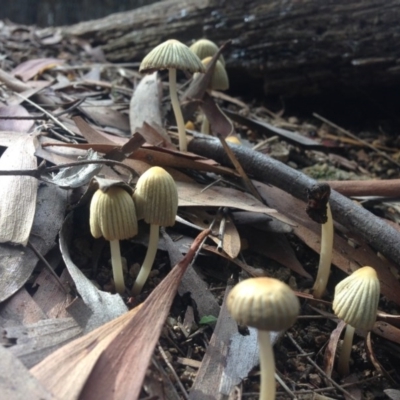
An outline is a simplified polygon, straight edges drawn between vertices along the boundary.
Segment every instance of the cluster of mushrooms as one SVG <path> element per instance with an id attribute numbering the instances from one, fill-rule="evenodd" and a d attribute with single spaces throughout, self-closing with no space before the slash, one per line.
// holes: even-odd
<path id="1" fill-rule="evenodd" d="M 138 220 L 142 219 L 150 225 L 150 236 L 146 255 L 132 290 L 132 295 L 139 295 L 150 273 L 155 257 L 158 245 L 159 233 L 159 226 L 167 227 L 174 225 L 178 207 L 178 195 L 175 182 L 170 174 L 161 167 L 150 167 L 138 180 L 135 191 L 132 196 L 132 188 L 124 183 L 100 178 L 96 178 L 99 188 L 92 197 L 90 208 L 90 229 L 94 238 L 103 237 L 110 242 L 111 260 L 115 289 L 120 294 L 125 293 L 125 285 L 120 250 L 119 241 L 131 238 L 138 233 Z"/>
<path id="2" fill-rule="evenodd" d="M 90 227 L 92 235 L 96 238 L 103 237 L 110 242 L 113 273 L 116 291 L 121 294 L 125 292 L 125 287 L 119 245 L 119 240 L 129 239 L 138 233 L 137 219 L 144 219 L 150 226 L 150 237 L 146 256 L 133 287 L 132 295 L 139 294 L 149 275 L 156 254 L 160 226 L 170 226 L 174 224 L 178 206 L 178 197 L 176 185 L 170 174 L 160 167 L 152 167 L 139 178 L 134 193 L 131 187 L 125 184 L 97 178 L 99 188 L 92 198 L 90 209 Z M 261 385 L 260 400 L 271 400 L 275 398 L 275 371 L 274 356 L 270 340 L 270 331 L 279 331 L 288 329 L 295 323 L 300 310 L 300 304 L 296 295 L 288 285 L 274 278 L 260 277 L 243 280 L 230 291 L 227 301 L 227 308 L 231 315 L 239 324 L 257 328 L 260 352 Z M 332 309 L 338 317 L 347 323 L 346 330 L 338 361 L 338 372 L 343 375 L 349 374 L 349 361 L 353 337 L 355 329 L 370 331 L 375 323 L 380 292 L 380 284 L 374 268 L 367 266 L 359 269 L 336 286 Z M 169 69 L 169 86 L 171 101 L 178 129 L 180 151 L 187 151 L 185 126 L 176 89 L 176 70 L 180 69 L 194 74 L 203 72 L 218 48 L 214 43 L 206 39 L 202 39 L 193 44 L 190 48 L 178 41 L 170 39 L 154 48 L 143 60 L 140 67 L 140 72 L 151 72 L 162 69 Z M 321 255 L 316 281 L 313 288 L 314 298 L 323 297 L 329 276 L 332 256 L 334 230 L 329 202 L 325 202 L 327 218 L 322 225 L 321 238 Z M 229 85 L 224 59 L 221 55 L 215 66 L 209 90 L 226 90 Z M 202 130 L 205 134 L 210 132 L 207 118 L 203 115 Z"/>

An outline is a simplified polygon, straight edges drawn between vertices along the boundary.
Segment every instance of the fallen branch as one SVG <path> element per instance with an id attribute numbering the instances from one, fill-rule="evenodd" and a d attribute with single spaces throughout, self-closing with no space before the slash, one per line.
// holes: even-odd
<path id="1" fill-rule="evenodd" d="M 360 236 L 375 249 L 391 260 L 400 265 L 400 233 L 373 214 L 332 189 L 330 200 L 333 218 L 352 232 Z M 232 150 L 245 171 L 254 178 L 262 182 L 271 184 L 306 202 L 307 198 L 307 189 L 318 183 L 304 174 L 272 158 L 242 146 L 231 145 Z M 218 140 L 214 138 L 198 134 L 189 142 L 188 151 L 213 159 L 224 165 L 230 165 L 229 158 Z"/>

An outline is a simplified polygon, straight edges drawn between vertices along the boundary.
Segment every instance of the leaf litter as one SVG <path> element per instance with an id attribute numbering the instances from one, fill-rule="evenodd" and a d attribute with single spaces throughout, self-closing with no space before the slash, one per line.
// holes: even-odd
<path id="1" fill-rule="evenodd" d="M 157 73 L 143 78 L 128 68 L 102 63 L 87 41 L 84 46 L 56 36 L 47 38 L 45 53 L 33 47 L 37 53 L 26 62 L 21 62 L 21 55 L 6 47 L 9 57 L 0 78 L 5 85 L 1 93 L 0 142 L 11 151 L 28 138 L 14 133 L 33 131 L 40 134 L 35 152 L 28 151 L 26 159 L 35 163 L 15 167 L 10 160 L 0 170 L 23 169 L 40 170 L 48 165 L 38 166 L 43 160 L 61 167 L 59 176 L 39 184 L 38 197 L 34 198 L 35 189 L 29 188 L 29 205 L 36 207 L 35 219 L 21 218 L 23 239 L 6 239 L 23 245 L 1 244 L 0 323 L 6 332 L 2 342 L 8 355 L 15 354 L 32 370 L 21 369 L 28 378 L 18 384 L 18 395 L 39 393 L 44 398 L 51 392 L 62 398 L 100 398 L 112 388 L 122 397 L 127 393 L 162 393 L 157 376 L 161 376 L 173 399 L 189 393 L 190 398 L 204 398 L 205 393 L 227 395 L 237 390 L 249 393 L 258 391 L 255 369 L 258 362 L 254 334 L 243 336 L 227 314 L 223 300 L 233 283 L 227 279 L 256 271 L 286 281 L 303 299 L 302 315 L 287 335 L 281 333 L 275 345 L 279 375 L 283 380 L 278 389 L 278 396 L 306 396 L 308 391 L 341 398 L 370 396 L 376 388 L 389 390 L 400 378 L 394 368 L 396 355 L 387 351 L 388 343 L 400 344 L 400 333 L 396 318 L 384 317 L 381 311 L 372 333 L 367 336 L 367 351 L 363 350 L 364 337 L 359 336 L 352 352 L 356 375 L 363 383 L 363 389 L 352 380 L 341 380 L 335 370 L 335 354 L 340 345 L 339 331 L 330 336 L 336 327 L 328 301 L 315 302 L 309 293 L 318 260 L 320 227 L 304 215 L 304 205 L 298 187 L 286 188 L 286 192 L 253 180 L 255 193 L 246 179 L 255 177 L 254 169 L 233 150 L 240 168 L 231 169 L 232 154 L 223 161 L 218 151 L 199 149 L 203 138 L 193 131 L 193 153 L 183 154 L 176 150 L 176 133 L 164 128 L 167 102 L 162 100 L 163 86 Z M 91 240 L 85 219 L 86 205 L 80 198 L 92 176 L 96 174 L 132 182 L 153 164 L 167 168 L 177 181 L 181 214 L 194 226 L 178 224 L 164 233 L 163 251 L 158 252 L 155 271 L 143 294 L 137 298 L 115 295 L 108 265 L 109 256 L 98 242 Z M 217 92 L 206 93 L 213 66 L 211 62 L 207 73 L 194 80 L 182 98 L 184 114 L 196 123 L 196 112 L 200 106 L 211 122 L 213 134 L 227 137 L 235 131 L 246 148 L 257 141 L 261 152 L 272 153 L 270 135 L 277 135 L 280 145 L 289 149 L 285 154 L 295 168 L 310 159 L 316 164 L 338 162 L 339 158 L 325 156 L 317 151 L 341 146 L 354 161 L 351 167 L 363 179 L 376 175 L 373 168 L 363 164 L 364 155 L 353 150 L 354 143 L 342 139 L 333 126 L 294 122 L 267 110 Z M 400 303 L 398 257 L 385 247 L 381 250 L 338 218 L 335 226 L 334 265 L 326 299 L 331 300 L 335 283 L 367 262 L 378 270 L 382 294 L 380 309 L 391 315 L 398 316 Z M 168 265 L 181 265 L 182 256 L 200 229 L 213 225 L 212 236 L 183 276 L 168 272 Z M 135 266 L 142 258 L 146 241 L 122 243 L 128 286 L 133 282 Z M 77 156 L 88 157 L 89 151 L 103 161 L 112 160 L 126 164 L 129 168 L 111 164 L 99 166 L 96 162 L 62 168 L 61 164 L 78 161 Z M 387 218 L 398 220 L 397 212 L 386 201 L 379 212 Z M 200 326 L 200 317 L 217 317 L 216 326 Z M 325 362 L 326 371 L 303 372 Z M 363 185 L 362 196 L 375 193 L 374 188 Z M 133 361 L 136 379 L 129 382 L 124 378 L 130 375 Z M 321 135 L 327 131 L 337 141 L 333 144 Z M 37 104 L 47 104 L 46 113 L 39 115 Z M 151 333 L 151 341 L 144 346 L 143 332 Z M 61 50 L 68 56 L 66 62 L 57 58 Z M 4 201 L 19 210 L 19 201 Z M 30 36 L 20 31 L 19 36 L 29 43 Z M 305 350 L 316 353 L 312 358 L 304 356 Z M 63 221 L 72 206 L 77 210 Z M 107 376 L 108 361 L 115 367 Z M 179 245 L 179 236 L 185 237 L 185 245 Z M 172 380 L 167 372 L 171 367 L 175 374 Z M 141 385 L 147 370 L 146 388 Z M 345 158 L 339 165 L 348 169 Z M 235 220 L 235 212 L 245 213 Z M 28 240 L 33 247 L 22 247 Z M 10 37 L 18 33 L 5 30 Z M 63 278 L 58 283 L 53 273 Z"/>

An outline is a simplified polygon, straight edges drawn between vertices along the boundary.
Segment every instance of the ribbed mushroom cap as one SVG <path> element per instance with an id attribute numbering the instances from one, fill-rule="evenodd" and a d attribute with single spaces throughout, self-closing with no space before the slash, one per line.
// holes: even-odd
<path id="1" fill-rule="evenodd" d="M 149 52 L 142 61 L 139 70 L 141 72 L 151 72 L 156 70 L 169 69 L 178 69 L 188 71 L 192 73 L 205 71 L 204 67 L 199 58 L 184 44 L 174 39 L 170 39 L 159 45 Z"/>
<path id="2" fill-rule="evenodd" d="M 174 180 L 170 174 L 161 167 L 152 167 L 142 174 L 138 180 L 133 197 L 136 205 L 138 218 L 144 218 L 145 222 L 149 224 L 153 224 L 166 227 L 174 225 L 178 207 L 178 197 L 177 188 Z"/>
<path id="3" fill-rule="evenodd" d="M 335 294 L 333 302 L 333 310 L 338 317 L 356 329 L 371 330 L 375 322 L 380 292 L 380 283 L 374 268 L 367 266 L 359 269 L 336 285 L 335 290 Z"/>
<path id="4" fill-rule="evenodd" d="M 245 325 L 268 331 L 277 331 L 286 329 L 293 325 L 299 313 L 300 306 L 297 297 L 287 284 L 273 278 L 261 277 L 247 279 L 236 285 L 228 295 L 227 304 L 228 310 L 234 319 L 241 325 Z"/>
<path id="5" fill-rule="evenodd" d="M 107 240 L 122 240 L 130 238 L 136 235 L 138 230 L 136 213 L 135 209 L 135 205 L 131 196 L 126 190 L 119 186 L 113 186 L 104 191 L 98 189 L 93 196 L 90 205 L 90 229 L 92 234 L 96 239 L 102 236 Z"/>
<path id="6" fill-rule="evenodd" d="M 190 49 L 202 60 L 205 58 L 214 56 L 218 51 L 219 50 L 217 45 L 213 42 L 207 39 L 199 39 L 190 46 Z M 219 57 L 219 61 L 225 66 L 225 62 L 224 58 L 221 53 Z"/>
<path id="7" fill-rule="evenodd" d="M 224 66 L 223 65 L 220 61 L 217 61 L 215 65 L 214 71 L 209 85 L 209 89 L 216 90 L 225 90 L 229 89 L 229 79 L 226 71 Z M 212 57 L 208 57 L 204 59 L 202 59 L 202 62 L 205 67 L 209 64 L 210 60 L 211 62 Z"/>

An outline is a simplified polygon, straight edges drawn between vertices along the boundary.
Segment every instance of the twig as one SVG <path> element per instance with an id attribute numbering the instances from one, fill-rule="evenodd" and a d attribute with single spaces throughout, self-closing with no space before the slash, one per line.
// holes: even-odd
<path id="1" fill-rule="evenodd" d="M 315 368 L 316 368 L 319 373 L 327 380 L 337 389 L 347 396 L 348 396 L 349 399 L 356 400 L 349 392 L 344 389 L 338 384 L 321 369 L 309 356 L 306 356 L 307 361 Z M 288 337 L 298 350 L 301 354 L 305 355 L 305 352 L 301 347 L 295 340 L 291 334 L 287 332 L 286 333 L 287 337 Z"/>
<path id="2" fill-rule="evenodd" d="M 349 199 L 332 190 L 330 203 L 334 219 L 352 232 L 360 236 L 376 250 L 400 265 L 400 232 L 367 210 L 355 204 Z M 257 180 L 277 187 L 304 201 L 306 200 L 306 190 L 316 184 L 315 180 L 275 159 L 242 146 L 232 144 L 230 147 L 246 172 Z M 217 139 L 204 135 L 194 134 L 194 138 L 188 144 L 189 151 L 215 160 L 224 165 L 230 165 L 230 161 L 221 145 Z"/>
<path id="3" fill-rule="evenodd" d="M 277 381 L 282 387 L 289 396 L 292 399 L 296 399 L 296 396 L 293 391 L 290 390 L 290 389 L 283 380 L 277 372 L 275 372 L 275 378 Z"/>
<path id="4" fill-rule="evenodd" d="M 41 111 L 46 115 L 58 125 L 70 134 L 70 135 L 75 136 L 77 135 L 69 129 L 61 122 L 55 117 L 50 113 L 43 108 L 26 97 L 16 92 L 15 94 L 33 106 Z"/>
<path id="5" fill-rule="evenodd" d="M 189 397 L 187 392 L 177 374 L 174 368 L 171 363 L 170 363 L 166 354 L 162 347 L 159 344 L 157 347 L 165 363 L 168 367 L 174 376 L 177 383 L 180 388 L 185 399 L 188 399 Z"/>
<path id="6" fill-rule="evenodd" d="M 358 137 L 350 132 L 344 129 L 316 113 L 313 113 L 313 116 L 325 123 L 333 127 L 342 133 L 355 140 L 361 143 L 389 161 L 396 165 L 396 166 L 400 167 L 400 163 L 397 162 L 390 157 L 390 156 L 383 152 L 377 149 L 377 148 L 366 141 Z"/>
<path id="7" fill-rule="evenodd" d="M 60 279 L 51 266 L 38 250 L 35 247 L 30 241 L 28 241 L 28 245 L 35 254 L 44 264 L 49 271 L 53 276 L 57 282 L 61 287 L 63 291 L 67 294 L 69 293 L 69 291 L 64 285 L 61 281 Z"/>
<path id="8" fill-rule="evenodd" d="M 29 176 L 33 177 L 37 179 L 42 179 L 43 174 L 54 172 L 59 170 L 63 168 L 73 167 L 82 165 L 95 164 L 103 164 L 109 166 L 118 166 L 124 168 L 129 171 L 133 175 L 137 175 L 137 172 L 132 168 L 122 162 L 112 160 L 104 159 L 98 160 L 81 160 L 74 162 L 62 164 L 50 167 L 46 167 L 42 163 L 37 169 L 19 170 L 0 170 L 0 176 L 8 176 L 12 175 L 17 176 Z"/>

